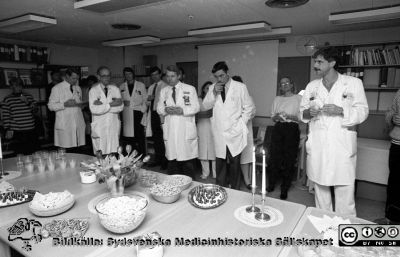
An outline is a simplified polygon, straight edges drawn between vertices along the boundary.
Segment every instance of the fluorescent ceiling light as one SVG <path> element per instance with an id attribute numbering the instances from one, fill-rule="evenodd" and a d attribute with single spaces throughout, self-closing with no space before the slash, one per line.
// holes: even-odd
<path id="1" fill-rule="evenodd" d="M 53 18 L 35 14 L 24 14 L 24 15 L 11 18 L 0 21 L 0 32 L 9 33 L 18 33 L 20 32 L 34 30 L 57 24 L 57 20 Z"/>
<path id="2" fill-rule="evenodd" d="M 112 46 L 116 47 L 134 45 L 140 45 L 144 44 L 160 42 L 160 39 L 156 37 L 150 36 L 140 36 L 142 37 L 137 37 L 121 39 L 117 40 L 104 41 L 102 44 L 102 45 L 107 46 Z"/>
<path id="3" fill-rule="evenodd" d="M 106 13 L 115 12 L 132 8 L 142 7 L 156 4 L 167 0 L 81 0 L 79 1 L 75 1 L 74 6 L 75 9 L 82 9 L 95 12 L 102 13 Z"/>
<path id="4" fill-rule="evenodd" d="M 367 22 L 380 21 L 388 20 L 393 19 L 400 19 L 400 5 L 397 6 L 385 7 L 369 9 L 349 11 L 350 12 L 345 12 L 331 13 L 329 16 L 329 21 L 334 24 L 340 25 L 345 24 L 350 24 Z"/>
<path id="5" fill-rule="evenodd" d="M 207 28 L 201 29 L 191 30 L 188 32 L 188 36 L 203 37 L 218 36 L 222 36 L 235 35 L 247 33 L 259 33 L 271 31 L 271 28 L 269 24 L 265 22 L 256 22 L 258 23 L 242 24 L 234 25 L 219 27 Z"/>
<path id="6" fill-rule="evenodd" d="M 164 45 L 178 44 L 197 43 L 204 43 L 227 42 L 233 42 L 255 40 L 263 40 L 274 39 L 278 38 L 282 36 L 288 35 L 292 33 L 291 27 L 281 27 L 279 28 L 272 28 L 271 31 L 262 33 L 242 34 L 226 36 L 206 37 L 185 37 L 165 39 L 157 43 L 151 43 L 145 45 L 146 47 Z"/>

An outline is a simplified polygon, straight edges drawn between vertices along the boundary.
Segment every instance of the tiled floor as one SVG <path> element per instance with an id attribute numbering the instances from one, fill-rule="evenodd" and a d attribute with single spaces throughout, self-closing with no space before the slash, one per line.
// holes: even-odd
<path id="1" fill-rule="evenodd" d="M 385 203 L 383 202 L 377 201 L 356 197 L 356 201 L 357 217 L 371 221 L 373 221 L 376 219 L 384 217 L 384 213 Z M 305 205 L 308 207 L 315 207 L 314 199 L 314 195 L 308 191 L 308 189 L 303 186 L 299 185 L 295 181 L 289 191 L 287 201 L 295 202 L 301 204 Z M 210 177 L 204 180 L 200 178 L 201 172 L 198 166 L 196 173 L 196 181 L 204 183 L 215 183 L 215 179 Z M 271 197 L 279 199 L 280 193 L 280 187 L 276 186 L 275 191 L 268 193 L 268 197 Z M 250 192 L 242 182 L 241 190 L 243 191 Z M 155 167 L 150 169 L 164 173 L 166 171 L 160 171 L 159 167 Z M 257 174 L 258 179 L 256 180 L 261 182 L 261 174 Z"/>

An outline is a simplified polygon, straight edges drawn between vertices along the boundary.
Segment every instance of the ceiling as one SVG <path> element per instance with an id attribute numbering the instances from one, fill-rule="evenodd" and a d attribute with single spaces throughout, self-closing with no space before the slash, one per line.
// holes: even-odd
<path id="1" fill-rule="evenodd" d="M 85 10 L 74 9 L 74 0 L 22 0 L 6 1 L 2 0 L 0 4 L 0 20 L 6 19 L 28 13 L 32 13 L 55 17 L 57 21 L 57 25 L 44 28 L 37 30 L 15 34 L 0 34 L 0 38 L 6 38 L 31 41 L 94 47 L 100 46 L 102 41 L 146 35 L 155 36 L 164 39 L 187 37 L 188 30 L 201 28 L 264 21 L 270 24 L 272 28 L 291 26 L 293 35 L 319 34 L 393 26 L 400 26 L 400 19 L 396 20 L 363 24 L 340 26 L 329 24 L 328 17 L 330 13 L 390 5 L 400 4 L 400 0 L 312 0 L 300 7 L 285 9 L 271 9 L 265 5 L 265 0 L 169 0 L 141 7 L 137 7 L 107 14 L 97 13 Z M 110 25 L 114 23 L 132 23 L 142 26 L 141 30 L 131 31 L 114 30 Z"/>

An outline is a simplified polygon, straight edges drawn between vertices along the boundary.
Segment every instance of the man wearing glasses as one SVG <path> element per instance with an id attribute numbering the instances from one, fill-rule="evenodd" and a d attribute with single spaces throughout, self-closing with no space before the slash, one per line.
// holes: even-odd
<path id="1" fill-rule="evenodd" d="M 109 68 L 103 66 L 97 69 L 97 74 L 99 79 L 99 83 L 91 88 L 89 92 L 89 105 L 92 115 L 92 124 L 91 122 L 93 148 L 94 152 L 101 150 L 103 154 L 108 154 L 114 152 L 116 152 L 119 145 L 119 138 L 121 126 L 120 120 L 118 115 L 123 109 L 123 103 L 120 91 L 118 87 L 110 83 L 111 74 Z"/>

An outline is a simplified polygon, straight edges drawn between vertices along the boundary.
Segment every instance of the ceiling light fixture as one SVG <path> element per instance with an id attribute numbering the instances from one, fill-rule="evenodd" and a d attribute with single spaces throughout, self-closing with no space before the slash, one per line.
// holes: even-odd
<path id="1" fill-rule="evenodd" d="M 221 36 L 236 35 L 242 35 L 248 33 L 258 33 L 267 32 L 271 31 L 271 28 L 269 24 L 265 22 L 257 22 L 255 23 L 241 24 L 225 26 L 221 27 L 215 27 L 199 29 L 191 30 L 188 32 L 188 36 L 203 37 Z"/>
<path id="2" fill-rule="evenodd" d="M 141 45 L 145 44 L 152 43 L 160 42 L 160 38 L 151 36 L 143 36 L 139 37 L 136 37 L 121 39 L 106 41 L 102 42 L 102 45 L 105 46 L 119 47 L 124 46 L 137 45 Z"/>
<path id="3" fill-rule="evenodd" d="M 265 2 L 266 5 L 272 8 L 291 8 L 300 6 L 305 4 L 310 0 L 269 0 Z"/>
<path id="4" fill-rule="evenodd" d="M 132 8 L 136 8 L 141 7 L 157 4 L 167 0 L 109 0 L 76 0 L 74 4 L 74 9 L 82 9 L 95 12 L 102 13 L 107 13 L 121 11 Z"/>
<path id="5" fill-rule="evenodd" d="M 340 25 L 360 23 L 368 22 L 381 21 L 395 19 L 400 19 L 400 5 L 393 6 L 388 6 L 376 8 L 371 8 L 367 9 L 357 10 L 342 12 L 331 13 L 329 16 L 329 21 L 333 24 Z"/>
<path id="6" fill-rule="evenodd" d="M 23 15 L 7 19 L 5 19 L 0 21 L 0 32 L 7 33 L 17 33 L 21 32 L 34 30 L 57 24 L 57 20 L 55 18 L 41 15 L 28 13 Z"/>

